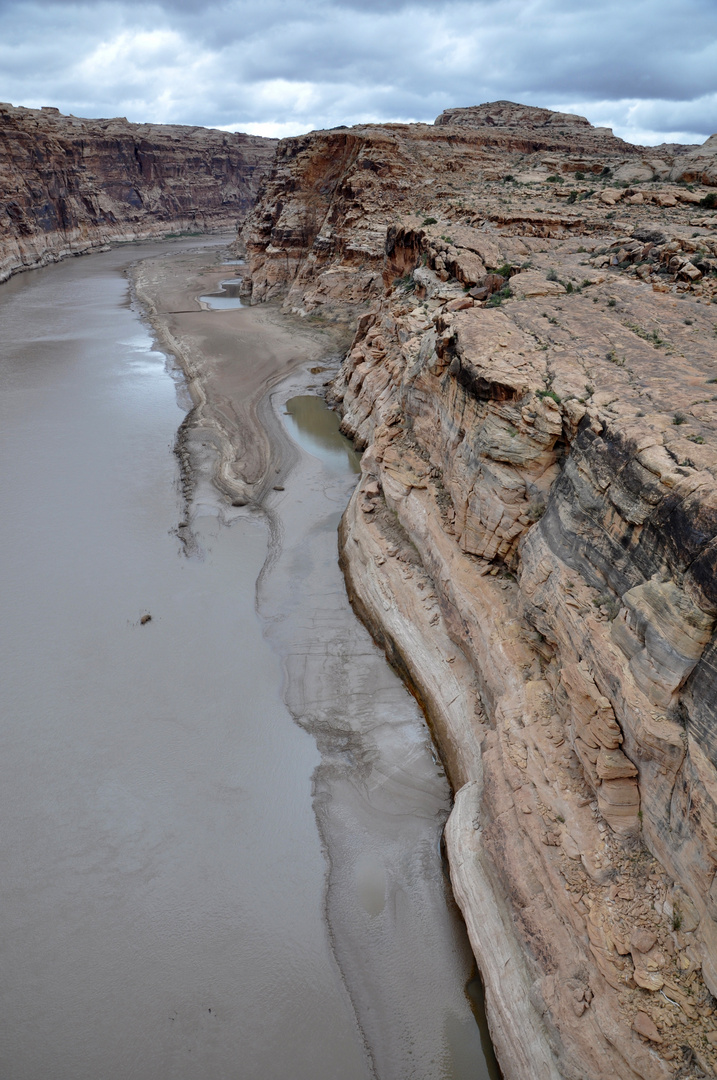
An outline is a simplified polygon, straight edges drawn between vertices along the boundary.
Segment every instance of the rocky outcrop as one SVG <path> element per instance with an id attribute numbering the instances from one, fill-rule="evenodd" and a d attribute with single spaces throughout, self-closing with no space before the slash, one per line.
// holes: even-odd
<path id="1" fill-rule="evenodd" d="M 0 103 L 0 282 L 15 272 L 100 247 L 111 242 L 164 236 L 172 232 L 236 228 L 244 219 L 273 160 L 275 140 L 208 129 L 170 125 L 130 124 L 125 119 L 91 120 L 61 115 L 57 109 L 32 110 Z"/>
<path id="2" fill-rule="evenodd" d="M 699 183 L 712 186 L 717 186 L 717 135 L 712 135 L 703 145 L 693 148 L 687 153 L 676 158 L 671 175 L 673 180 L 689 183 Z"/>
<path id="3" fill-rule="evenodd" d="M 357 320 L 355 337 L 333 391 L 346 430 L 363 449 L 362 479 L 341 524 L 341 559 L 353 604 L 424 704 L 456 792 L 456 807 L 445 833 L 453 883 L 485 981 L 489 1020 L 505 1077 L 652 1078 L 713 1075 L 717 1067 L 717 687 L 717 363 L 715 349 L 715 223 L 706 188 L 669 180 L 690 148 L 630 148 L 581 120 L 501 102 L 442 115 L 436 126 L 341 129 L 281 143 L 276 168 L 244 233 L 250 255 L 252 301 L 278 296 L 298 314 Z"/>
<path id="4" fill-rule="evenodd" d="M 712 191 L 678 181 L 683 162 L 710 160 L 708 147 L 663 146 L 647 149 L 624 143 L 606 129 L 593 128 L 584 118 L 500 102 L 478 107 L 449 110 L 432 125 L 374 125 L 330 130 L 281 141 L 273 174 L 243 231 L 250 267 L 244 291 L 253 304 L 281 296 L 286 310 L 343 319 L 355 316 L 395 278 L 412 269 L 422 238 L 397 245 L 398 256 L 384 263 L 387 229 L 435 224 L 431 238 L 445 264 L 433 259 L 440 278 L 478 286 L 486 272 L 501 268 L 491 230 L 512 234 L 515 242 L 506 249 L 514 268 L 544 246 L 533 241 L 568 236 L 588 237 L 613 232 L 609 222 L 619 212 L 628 232 L 651 213 L 663 224 L 662 210 L 677 211 L 668 222 L 686 237 L 706 225 Z M 701 168 L 699 175 L 709 184 L 709 168 Z M 702 270 L 691 281 L 704 279 Z"/>
<path id="5" fill-rule="evenodd" d="M 484 182 L 498 179 L 515 167 L 545 179 L 553 168 L 583 168 L 588 157 L 598 173 L 634 156 L 637 149 L 577 117 L 569 129 L 542 122 L 542 117 L 562 115 L 514 106 L 516 123 L 477 125 L 475 114 L 482 110 L 456 110 L 443 116 L 436 125 L 386 125 L 337 129 L 281 141 L 272 178 L 243 232 L 250 262 L 247 292 L 253 303 L 282 295 L 286 309 L 307 314 L 319 308 L 338 314 L 358 310 L 381 289 L 386 228 L 412 211 L 424 217 L 451 208 L 451 215 L 473 224 L 477 215 L 482 222 L 487 208 L 481 196 Z M 536 233 L 559 226 L 563 218 L 544 220 L 541 214 Z M 542 123 L 530 126 L 526 118 L 539 112 Z"/>

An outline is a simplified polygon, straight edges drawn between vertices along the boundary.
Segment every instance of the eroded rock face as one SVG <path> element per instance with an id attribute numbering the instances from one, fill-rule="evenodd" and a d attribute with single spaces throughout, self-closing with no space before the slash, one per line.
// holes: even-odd
<path id="1" fill-rule="evenodd" d="M 608 175 L 599 191 L 566 205 L 554 177 L 650 160 L 666 176 L 675 163 L 672 149 L 615 148 L 615 140 L 572 118 L 569 150 L 529 149 L 568 122 L 506 103 L 446 113 L 437 127 L 355 129 L 289 140 L 246 231 L 254 273 L 252 299 L 281 295 L 294 311 L 358 316 L 355 337 L 333 391 L 346 430 L 363 449 L 362 480 L 341 524 L 341 557 L 352 602 L 427 708 L 458 796 L 446 836 L 454 885 L 486 983 L 488 1013 L 505 1077 L 667 1078 L 684 1064 L 697 1076 L 717 1071 L 717 641 L 717 307 L 710 263 L 717 220 L 701 203 L 706 193 L 653 182 L 642 202 L 630 202 Z M 698 280 L 679 273 L 686 253 L 705 266 Z M 317 213 L 302 242 L 296 221 L 312 205 Z M 360 233 L 375 238 L 358 256 Z"/>
<path id="2" fill-rule="evenodd" d="M 702 146 L 691 149 L 688 153 L 677 157 L 671 175 L 673 180 L 689 183 L 699 183 L 712 186 L 717 186 L 717 135 L 712 135 Z"/>
<path id="3" fill-rule="evenodd" d="M 0 282 L 15 272 L 99 247 L 112 241 L 162 236 L 173 231 L 204 231 L 220 228 L 234 228 L 244 219 L 273 160 L 276 140 L 193 127 L 129 124 L 125 119 L 91 120 L 61 115 L 57 109 L 34 110 L 0 104 Z"/>

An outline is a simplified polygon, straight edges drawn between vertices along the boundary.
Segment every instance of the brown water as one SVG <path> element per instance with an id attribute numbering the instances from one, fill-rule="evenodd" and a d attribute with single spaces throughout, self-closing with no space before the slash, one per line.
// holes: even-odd
<path id="1" fill-rule="evenodd" d="M 0 725 L 0 829 L 3 1008 L 0 1024 L 0 1075 L 17 1080 L 348 1080 L 486 1076 L 480 1042 L 463 990 L 471 960 L 441 874 L 438 840 L 449 796 L 417 709 L 349 610 L 336 564 L 336 523 L 354 480 L 345 447 L 330 461 L 303 451 L 266 513 L 228 512 L 204 494 L 191 519 L 199 553 L 187 559 L 175 531 L 183 512 L 172 446 L 182 412 L 165 362 L 130 303 L 121 270 L 132 258 L 164 250 L 157 244 L 78 259 L 14 278 L 0 289 L 0 518 L 3 704 Z"/>

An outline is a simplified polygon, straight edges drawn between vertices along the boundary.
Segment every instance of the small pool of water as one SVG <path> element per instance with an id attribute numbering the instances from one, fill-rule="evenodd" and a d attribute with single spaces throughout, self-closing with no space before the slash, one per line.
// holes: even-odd
<path id="1" fill-rule="evenodd" d="M 206 294 L 199 297 L 199 302 L 213 310 L 222 310 L 239 308 L 243 306 L 239 293 L 242 282 L 242 278 L 233 278 L 220 281 L 219 285 L 220 291 L 216 293 Z"/>
<path id="2" fill-rule="evenodd" d="M 319 459 L 331 469 L 342 472 L 348 466 L 353 473 L 360 473 L 360 457 L 349 440 L 340 433 L 340 420 L 337 414 L 329 409 L 321 397 L 310 395 L 303 395 L 290 398 L 286 404 L 286 424 L 293 439 L 306 451 Z"/>

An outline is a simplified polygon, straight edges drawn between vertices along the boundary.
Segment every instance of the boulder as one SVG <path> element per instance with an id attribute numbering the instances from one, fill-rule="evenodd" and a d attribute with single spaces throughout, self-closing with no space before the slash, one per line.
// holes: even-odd
<path id="1" fill-rule="evenodd" d="M 565 293 L 565 288 L 559 281 L 549 281 L 541 271 L 523 271 L 511 278 L 511 289 L 516 296 L 525 298 L 558 296 Z"/>
<path id="2" fill-rule="evenodd" d="M 659 1044 L 663 1041 L 655 1024 L 651 1017 L 646 1013 L 642 1011 L 638 1011 L 633 1020 L 632 1027 L 635 1032 L 644 1038 L 648 1040 Z"/>
<path id="3" fill-rule="evenodd" d="M 644 954 L 649 952 L 655 946 L 657 939 L 657 935 L 652 931 L 638 926 L 632 933 L 630 937 L 630 944 L 632 948 Z"/>

